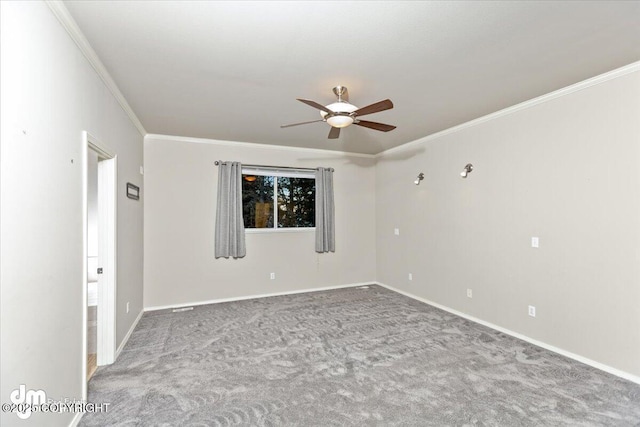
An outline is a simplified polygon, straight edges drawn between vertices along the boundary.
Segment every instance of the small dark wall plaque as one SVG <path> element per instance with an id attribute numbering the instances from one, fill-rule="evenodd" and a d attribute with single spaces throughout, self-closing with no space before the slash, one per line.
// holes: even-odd
<path id="1" fill-rule="evenodd" d="M 139 200 L 140 191 L 138 186 L 133 185 L 135 184 L 127 183 L 127 197 L 134 200 Z"/>

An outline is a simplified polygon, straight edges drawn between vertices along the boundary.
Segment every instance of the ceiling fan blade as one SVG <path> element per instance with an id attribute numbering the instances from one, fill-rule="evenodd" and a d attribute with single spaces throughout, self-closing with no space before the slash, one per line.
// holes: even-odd
<path id="1" fill-rule="evenodd" d="M 301 125 L 313 123 L 318 122 L 322 122 L 325 120 L 321 119 L 316 120 L 311 121 L 296 123 L 292 124 L 282 125 L 279 127 L 284 128 L 291 127 Z"/>
<path id="2" fill-rule="evenodd" d="M 334 112 L 328 109 L 324 106 L 316 102 L 309 100 L 301 99 L 297 99 L 297 100 L 306 104 L 312 107 L 323 111 L 330 114 Z"/>
<path id="3" fill-rule="evenodd" d="M 338 139 L 339 137 L 341 128 L 331 127 L 331 129 L 328 136 L 328 139 Z"/>
<path id="4" fill-rule="evenodd" d="M 393 108 L 393 103 L 388 99 L 386 99 L 359 109 L 354 112 L 354 115 L 359 116 L 370 114 L 386 110 Z"/>
<path id="5" fill-rule="evenodd" d="M 380 131 L 387 132 L 395 129 L 397 127 L 391 125 L 380 123 L 368 121 L 360 120 L 354 122 L 355 125 L 357 125 L 369 128 Z"/>

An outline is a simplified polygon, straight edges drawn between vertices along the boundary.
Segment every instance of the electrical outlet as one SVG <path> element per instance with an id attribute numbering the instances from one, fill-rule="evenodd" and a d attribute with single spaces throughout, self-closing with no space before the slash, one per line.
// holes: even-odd
<path id="1" fill-rule="evenodd" d="M 536 310 L 535 306 L 530 306 L 532 305 L 528 306 L 528 315 L 532 317 L 536 317 Z"/>
<path id="2" fill-rule="evenodd" d="M 399 228 L 395 228 L 394 231 L 394 235 L 399 236 L 400 233 Z"/>
<path id="3" fill-rule="evenodd" d="M 126 304 L 126 313 L 128 314 L 130 310 L 129 303 L 128 301 Z"/>
<path id="4" fill-rule="evenodd" d="M 409 273 L 408 276 L 408 280 L 410 281 L 414 280 L 413 279 L 412 273 Z"/>
<path id="5" fill-rule="evenodd" d="M 472 289 L 467 289 L 467 292 L 466 293 L 468 298 L 472 298 L 473 296 L 473 294 Z"/>
<path id="6" fill-rule="evenodd" d="M 539 248 L 539 237 L 532 237 L 531 240 L 531 247 L 534 248 Z"/>
<path id="7" fill-rule="evenodd" d="M 275 280 L 275 272 L 271 272 L 273 273 L 270 273 L 270 278 L 271 280 Z"/>

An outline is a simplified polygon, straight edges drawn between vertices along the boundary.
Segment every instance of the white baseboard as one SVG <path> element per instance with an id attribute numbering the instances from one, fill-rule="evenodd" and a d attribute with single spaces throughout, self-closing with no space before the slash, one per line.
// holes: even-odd
<path id="1" fill-rule="evenodd" d="M 448 307 L 404 291 L 398 289 L 380 282 L 374 282 L 378 285 L 416 300 L 448 312 L 471 321 L 501 332 L 529 343 L 569 358 L 624 379 L 640 384 L 640 377 L 632 374 L 573 353 L 543 342 L 499 326 L 474 317 Z"/>
<path id="2" fill-rule="evenodd" d="M 115 362 L 128 341 L 134 330 L 141 318 L 144 313 L 144 310 L 141 310 L 136 319 L 131 326 L 126 335 L 119 346 L 116 351 L 115 358 L 114 362 Z"/>
<path id="3" fill-rule="evenodd" d="M 187 307 L 204 305 L 253 299 L 296 294 L 322 291 L 360 286 L 376 284 L 375 280 L 366 282 L 356 283 L 331 286 L 316 288 L 287 291 L 282 292 L 236 297 L 184 303 L 180 303 L 175 305 L 153 306 L 144 308 L 144 312 L 151 311 Z"/>
<path id="4" fill-rule="evenodd" d="M 75 415 L 71 422 L 70 421 L 69 427 L 74 427 L 78 426 L 81 419 L 84 414 L 84 412 L 79 412 L 75 414 Z"/>

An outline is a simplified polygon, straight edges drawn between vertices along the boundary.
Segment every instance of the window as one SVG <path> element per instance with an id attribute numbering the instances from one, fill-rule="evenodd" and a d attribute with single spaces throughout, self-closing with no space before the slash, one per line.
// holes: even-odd
<path id="1" fill-rule="evenodd" d="M 311 228 L 315 227 L 315 174 L 311 171 L 291 170 L 272 168 L 263 169 L 244 167 L 242 178 L 243 216 L 245 229 L 278 229 Z"/>

